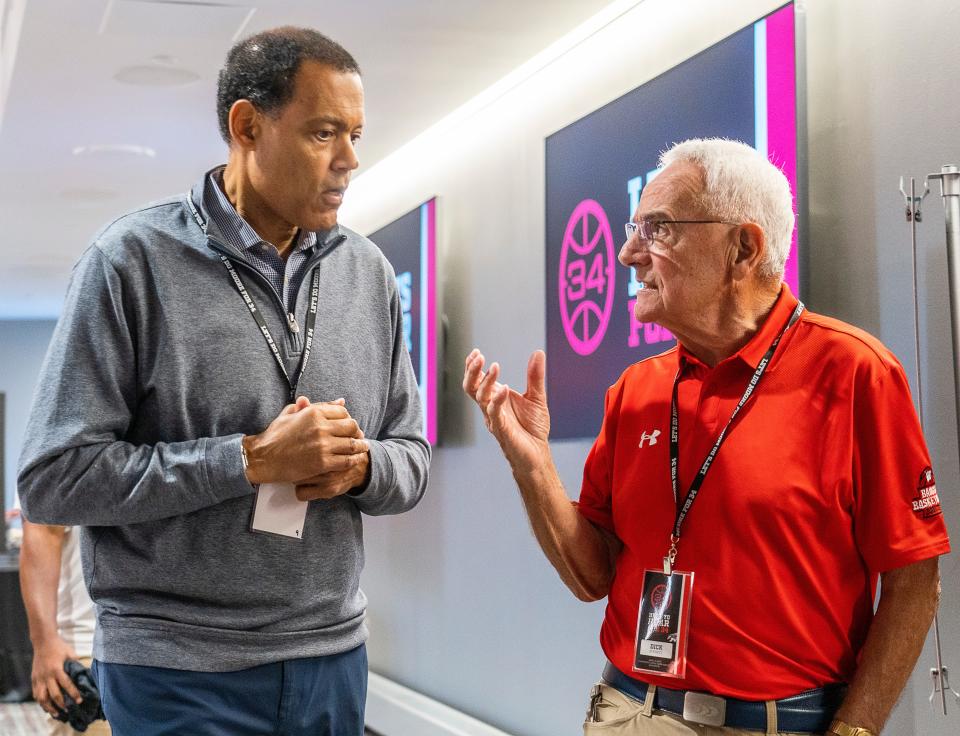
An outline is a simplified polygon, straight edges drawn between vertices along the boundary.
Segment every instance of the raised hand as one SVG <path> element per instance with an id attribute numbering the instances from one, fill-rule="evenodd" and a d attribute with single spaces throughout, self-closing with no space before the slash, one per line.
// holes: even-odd
<path id="1" fill-rule="evenodd" d="M 527 390 L 522 394 L 499 382 L 500 366 L 495 361 L 484 373 L 485 357 L 475 348 L 466 358 L 463 389 L 478 405 L 482 411 L 487 428 L 498 441 L 504 454 L 515 471 L 527 472 L 536 469 L 550 458 L 548 441 L 550 425 L 545 386 L 545 354 L 540 349 L 531 355 L 527 368 Z"/>
<path id="2" fill-rule="evenodd" d="M 488 430 L 493 434 L 510 464 L 535 535 L 542 549 L 565 583 L 581 600 L 596 600 L 608 594 L 613 574 L 613 565 L 619 551 L 619 543 L 614 536 L 595 527 L 571 504 L 551 458 L 548 441 L 550 422 L 545 386 L 545 354 L 541 351 L 533 352 L 527 364 L 527 390 L 522 394 L 497 381 L 501 368 L 495 362 L 484 372 L 485 357 L 476 348 L 466 357 L 463 389 L 480 407 Z"/>

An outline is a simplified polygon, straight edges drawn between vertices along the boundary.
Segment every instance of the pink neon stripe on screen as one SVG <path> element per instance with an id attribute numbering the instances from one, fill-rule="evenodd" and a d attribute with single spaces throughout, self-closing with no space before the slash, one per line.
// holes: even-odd
<path id="1" fill-rule="evenodd" d="M 797 188 L 796 97 L 794 36 L 794 9 L 792 3 L 766 18 L 767 78 L 767 90 L 768 154 L 771 161 L 780 166 L 790 182 L 793 198 L 794 211 L 797 211 L 796 192 Z M 784 277 L 794 294 L 799 294 L 799 275 L 797 257 L 797 230 L 795 229 Z"/>
<path id="2" fill-rule="evenodd" d="M 427 296 L 427 367 L 429 391 L 426 397 L 427 407 L 427 439 L 432 444 L 436 444 L 438 435 L 437 420 L 438 373 L 437 368 L 436 333 L 436 311 L 435 304 L 436 284 L 436 240 L 435 199 L 431 199 L 427 204 L 427 267 L 428 273 Z"/>

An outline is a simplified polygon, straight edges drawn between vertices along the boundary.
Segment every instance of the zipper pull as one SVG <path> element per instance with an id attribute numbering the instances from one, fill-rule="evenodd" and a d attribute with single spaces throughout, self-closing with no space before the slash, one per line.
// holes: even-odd
<path id="1" fill-rule="evenodd" d="M 300 329 L 294 314 L 291 312 L 287 314 L 288 323 L 288 327 L 291 333 L 299 333 Z"/>

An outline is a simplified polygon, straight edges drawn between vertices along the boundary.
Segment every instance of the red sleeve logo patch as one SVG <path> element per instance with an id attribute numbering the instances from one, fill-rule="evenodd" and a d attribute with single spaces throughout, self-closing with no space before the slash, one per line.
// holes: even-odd
<path id="1" fill-rule="evenodd" d="M 942 514 L 937 488 L 932 469 L 929 465 L 921 472 L 917 488 L 917 496 L 912 499 L 912 509 L 916 515 L 923 519 L 935 517 Z"/>

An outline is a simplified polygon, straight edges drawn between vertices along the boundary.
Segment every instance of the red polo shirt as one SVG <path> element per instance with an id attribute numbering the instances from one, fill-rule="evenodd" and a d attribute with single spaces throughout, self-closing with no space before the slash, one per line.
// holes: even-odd
<path id="1" fill-rule="evenodd" d="M 747 699 L 777 699 L 828 683 L 850 681 L 873 614 L 872 602 L 879 573 L 949 552 L 949 543 L 926 448 L 902 368 L 892 353 L 871 335 L 839 321 L 808 312 L 785 334 L 755 393 L 735 421 L 684 524 L 675 570 L 695 572 L 685 679 L 637 674 L 638 679 L 671 688 L 691 689 Z M 623 542 L 601 632 L 602 648 L 614 666 L 631 675 L 643 570 L 661 568 L 676 515 L 669 474 L 670 396 L 679 365 L 684 365 L 679 390 L 679 491 L 682 497 L 728 419 L 762 357 L 797 305 L 797 300 L 784 285 L 779 300 L 757 334 L 737 353 L 711 369 L 680 347 L 631 366 L 607 392 L 603 426 L 586 462 L 578 509 L 593 523 L 614 533 Z"/>

